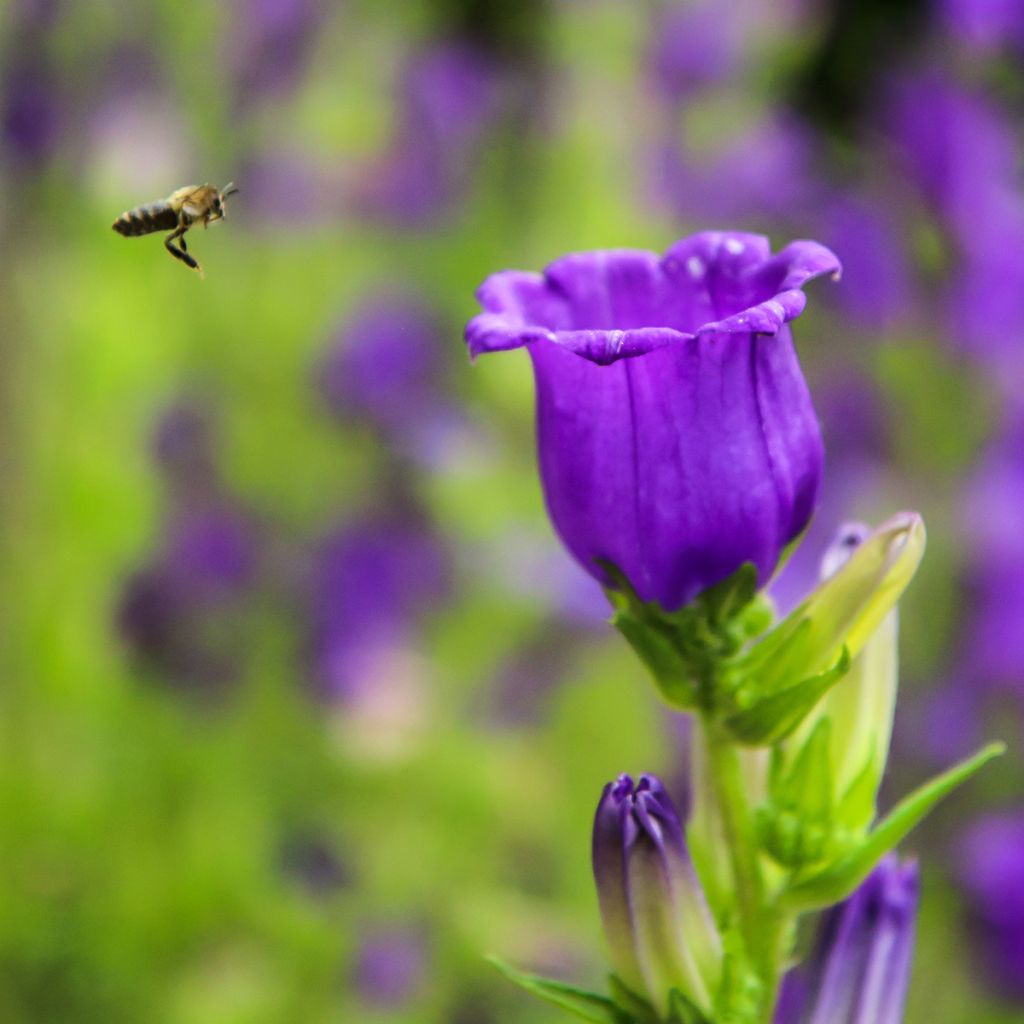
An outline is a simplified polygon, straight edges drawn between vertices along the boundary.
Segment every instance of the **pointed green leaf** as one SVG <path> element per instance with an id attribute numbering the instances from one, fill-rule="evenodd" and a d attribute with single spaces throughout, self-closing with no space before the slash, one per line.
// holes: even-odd
<path id="1" fill-rule="evenodd" d="M 972 757 L 926 783 L 900 802 L 858 848 L 834 865 L 789 889 L 782 896 L 783 906 L 791 910 L 809 910 L 828 906 L 843 900 L 855 890 L 887 852 L 895 847 L 938 802 L 990 761 L 1005 752 L 1005 744 L 993 742 Z"/>
<path id="2" fill-rule="evenodd" d="M 611 974 L 608 979 L 613 1002 L 624 1013 L 625 1017 L 636 1024 L 660 1024 L 658 1014 L 648 1001 L 626 986 L 617 975 Z"/>
<path id="3" fill-rule="evenodd" d="M 871 748 L 862 767 L 841 797 L 836 816 L 836 822 L 839 827 L 854 832 L 866 829 L 870 824 L 875 814 L 876 800 L 879 784 L 879 764 Z"/>
<path id="4" fill-rule="evenodd" d="M 656 627 L 642 621 L 629 612 L 618 611 L 613 618 L 613 624 L 626 639 L 651 673 L 660 691 L 667 702 L 680 709 L 693 709 L 696 705 L 695 689 L 690 679 L 690 666 L 670 637 Z"/>
<path id="5" fill-rule="evenodd" d="M 836 664 L 827 670 L 796 685 L 763 698 L 751 707 L 735 713 L 726 720 L 727 727 L 739 742 L 748 745 L 770 745 L 785 739 L 802 721 L 823 695 L 843 677 L 850 665 L 849 651 L 844 647 Z"/>
<path id="6" fill-rule="evenodd" d="M 672 989 L 669 998 L 669 1015 L 668 1020 L 669 1024 L 711 1024 L 707 1017 L 684 995 L 677 989 Z"/>
<path id="7" fill-rule="evenodd" d="M 710 621 L 715 624 L 723 623 L 733 618 L 751 602 L 757 594 L 758 584 L 758 572 L 754 563 L 746 562 L 730 576 L 702 592 L 696 600 Z"/>
<path id="8" fill-rule="evenodd" d="M 583 1019 L 598 1024 L 632 1024 L 628 1017 L 620 1011 L 612 1000 L 605 996 L 587 991 L 568 984 L 519 971 L 498 958 L 492 956 L 487 959 L 511 981 L 540 998 L 570 1012 Z"/>

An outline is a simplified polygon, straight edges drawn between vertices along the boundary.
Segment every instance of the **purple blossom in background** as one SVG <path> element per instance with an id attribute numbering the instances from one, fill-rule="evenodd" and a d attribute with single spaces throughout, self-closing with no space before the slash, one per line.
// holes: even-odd
<path id="1" fill-rule="evenodd" d="M 912 959 L 915 917 L 918 903 L 918 872 L 915 862 L 900 864 L 895 855 L 888 855 L 849 899 L 828 911 L 823 918 L 811 957 L 785 976 L 774 1024 L 901 1024 Z"/>
<path id="2" fill-rule="evenodd" d="M 783 548 L 806 526 L 816 502 L 822 466 L 821 433 L 786 325 L 804 309 L 803 283 L 822 274 L 838 272 L 839 262 L 829 250 L 812 242 L 795 242 L 773 257 L 766 238 L 754 235 L 707 232 L 678 242 L 662 257 L 645 251 L 619 250 L 568 255 L 548 266 L 542 275 L 508 270 L 488 277 L 476 294 L 485 311 L 467 324 L 466 339 L 472 355 L 526 346 L 533 361 L 537 388 L 539 462 L 548 510 L 560 537 L 581 565 L 604 585 L 614 585 L 601 563 L 615 565 L 642 598 L 675 610 L 751 561 L 764 584 L 770 578 Z"/>
<path id="3" fill-rule="evenodd" d="M 162 538 L 152 560 L 130 578 L 116 612 L 120 631 L 131 650 L 145 664 L 172 683 L 208 689 L 231 681 L 237 673 L 242 655 L 242 626 L 247 598 L 256 581 L 262 548 L 255 522 L 242 506 L 223 492 L 214 465 L 209 424 L 202 410 L 183 404 L 169 411 L 159 426 L 154 439 L 154 458 L 166 477 L 170 507 Z"/>
<path id="4" fill-rule="evenodd" d="M 653 19 L 649 62 L 653 70 L 654 83 L 663 97 L 672 102 L 684 102 L 699 88 L 718 83 L 729 77 L 737 66 L 739 55 L 740 12 L 735 3 L 702 0 L 697 3 L 668 3 L 656 10 Z"/>
<path id="5" fill-rule="evenodd" d="M 981 51 L 992 51 L 1006 45 L 1024 48 L 1024 5 L 1018 0 L 939 0 L 938 13 L 950 36 L 959 44 Z"/>
<path id="6" fill-rule="evenodd" d="M 1024 228 L 1024 203 L 1017 170 L 1021 154 L 1012 121 L 987 94 L 955 84 L 948 75 L 935 73 L 903 79 L 892 90 L 887 118 L 894 144 L 910 174 L 954 240 L 957 250 L 946 299 L 953 344 L 1015 370 L 1021 354 L 1021 342 L 1010 326 L 1024 319 L 1024 256 L 1018 243 Z M 921 109 L 929 109 L 929 117 L 920 117 Z"/>
<path id="7" fill-rule="evenodd" d="M 958 873 L 965 896 L 973 929 L 972 950 L 976 966 L 1004 998 L 1024 1005 L 1024 810 L 1011 813 L 990 815 L 974 823 L 960 845 L 958 856 Z"/>
<path id="8" fill-rule="evenodd" d="M 237 106 L 248 106 L 267 97 L 285 94 L 296 87 L 303 75 L 324 18 L 323 0 L 237 0 L 228 21 L 229 25 L 227 63 L 235 83 L 235 97 Z"/>
<path id="9" fill-rule="evenodd" d="M 852 323 L 871 333 L 883 332 L 908 319 L 913 314 L 915 297 L 910 254 L 907 250 L 907 227 L 900 222 L 899 212 L 889 204 L 848 193 L 836 195 L 824 208 L 821 214 L 820 235 L 830 248 L 843 254 L 843 278 L 839 286 L 830 293 L 830 299 Z"/>
<path id="10" fill-rule="evenodd" d="M 969 559 L 970 614 L 961 659 L 961 673 L 976 687 L 1006 687 L 1024 698 L 1024 566 L 1024 530 L 1021 523 L 1024 506 L 1024 410 L 1011 408 L 1001 434 L 993 441 L 968 487 L 963 516 L 963 531 Z"/>
<path id="11" fill-rule="evenodd" d="M 239 631 L 245 598 L 254 581 L 259 550 L 252 525 L 236 505 L 212 503 L 203 507 L 182 508 L 172 515 L 168 531 L 153 561 L 130 578 L 118 610 L 118 625 L 128 645 L 143 662 L 174 683 L 201 686 L 228 683 L 236 674 L 241 653 Z"/>
<path id="12" fill-rule="evenodd" d="M 323 694 L 331 699 L 358 698 L 363 687 L 375 681 L 367 676 L 382 652 L 409 645 L 427 608 L 446 593 L 449 582 L 449 560 L 440 540 L 426 524 L 419 523 L 380 519 L 349 523 L 321 542 L 315 556 L 310 587 L 309 618 L 309 643 L 314 675 Z"/>
<path id="13" fill-rule="evenodd" d="M 360 930 L 361 939 L 354 971 L 353 985 L 358 995 L 369 1006 L 380 1009 L 399 1009 L 414 999 L 426 981 L 428 962 L 428 949 L 427 938 L 423 926 L 391 925 L 364 928 Z"/>
<path id="14" fill-rule="evenodd" d="M 331 410 L 343 420 L 360 416 L 384 431 L 390 440 L 407 445 L 420 435 L 443 407 L 444 363 L 440 321 L 436 313 L 415 293 L 395 288 L 378 292 L 362 300 L 342 324 L 316 368 L 317 383 Z"/>
<path id="15" fill-rule="evenodd" d="M 764 223 L 800 219 L 808 208 L 820 202 L 823 189 L 816 173 L 814 138 L 809 128 L 792 113 L 772 114 L 745 134 L 733 139 L 712 155 L 693 151 L 684 140 L 670 139 L 662 144 L 656 156 L 656 191 L 676 214 L 687 219 L 730 221 L 755 219 Z"/>
<path id="16" fill-rule="evenodd" d="M 467 44 L 451 42 L 436 45 L 413 56 L 405 70 L 399 96 L 394 135 L 384 154 L 369 167 L 356 187 L 356 205 L 367 213 L 403 224 L 420 226 L 444 214 L 469 182 L 484 135 L 489 132 L 499 99 L 500 71 L 491 58 Z"/>

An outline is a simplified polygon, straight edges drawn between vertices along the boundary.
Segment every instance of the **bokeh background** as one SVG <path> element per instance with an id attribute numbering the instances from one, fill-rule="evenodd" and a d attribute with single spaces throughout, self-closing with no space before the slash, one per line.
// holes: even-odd
<path id="1" fill-rule="evenodd" d="M 717 226 L 822 240 L 845 261 L 843 281 L 818 283 L 794 332 L 827 434 L 828 473 L 817 521 L 776 589 L 783 607 L 808 586 L 833 529 L 850 516 L 877 522 L 900 507 L 920 509 L 930 527 L 929 555 L 903 606 L 903 676 L 888 799 L 992 736 L 1009 741 L 1010 754 L 940 808 L 904 847 L 921 858 L 926 880 L 908 1022 L 1024 1021 L 1024 796 L 1020 742 L 1024 696 L 1024 190 L 1022 179 L 1024 4 L 1011 0 L 694 0 L 436 0 L 432 2 L 8 0 L 0 5 L 0 497 L 3 680 L 0 689 L 0 1021 L 173 1024 L 554 1022 L 560 1016 L 502 981 L 482 953 L 602 988 L 602 951 L 589 870 L 589 822 L 602 784 L 620 771 L 654 770 L 685 787 L 685 733 L 606 621 L 605 598 L 553 541 L 534 470 L 531 374 L 523 352 L 468 362 L 460 337 L 478 282 L 493 269 L 538 267 L 568 250 L 663 245 L 692 230 Z M 205 281 L 166 256 L 158 237 L 123 240 L 109 229 L 119 211 L 195 181 L 240 184 L 226 223 L 189 235 Z"/>

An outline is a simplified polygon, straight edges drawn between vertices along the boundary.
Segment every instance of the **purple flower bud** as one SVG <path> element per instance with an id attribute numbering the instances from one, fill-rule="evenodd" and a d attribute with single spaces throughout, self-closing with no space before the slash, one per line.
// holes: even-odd
<path id="1" fill-rule="evenodd" d="M 508 270 L 489 277 L 477 292 L 485 312 L 469 322 L 465 335 L 472 355 L 527 346 L 536 377 L 540 470 L 549 512 L 561 539 L 586 570 L 607 586 L 612 582 L 600 565 L 608 561 L 624 574 L 640 597 L 674 611 L 748 562 L 755 564 L 762 585 L 768 582 L 784 547 L 804 529 L 814 508 L 822 469 L 822 437 L 786 324 L 804 309 L 803 283 L 815 276 L 840 270 L 834 254 L 814 242 L 795 242 L 773 257 L 766 238 L 747 234 L 709 232 L 679 241 L 662 257 L 646 251 L 614 250 L 569 255 L 548 266 L 542 275 Z"/>
<path id="2" fill-rule="evenodd" d="M 975 937 L 974 949 L 979 968 L 1003 997 L 1024 1005 L 1024 812 L 1019 811 L 1013 814 L 989 816 L 976 823 L 967 835 L 960 848 L 960 878 L 966 894 Z"/>
<path id="3" fill-rule="evenodd" d="M 602 920 L 615 970 L 621 981 L 664 1013 L 671 989 L 677 988 L 697 1006 L 708 1010 L 720 977 L 721 943 L 688 854 L 678 813 L 659 779 L 643 774 L 635 786 L 631 777 L 623 774 L 605 787 L 595 815 L 592 852 L 594 872 Z"/>
<path id="4" fill-rule="evenodd" d="M 811 959 L 787 974 L 775 1017 L 776 1024 L 901 1024 L 913 949 L 915 917 L 918 899 L 918 872 L 915 862 L 900 864 L 895 855 L 888 855 L 849 899 L 829 911 L 823 919 Z"/>

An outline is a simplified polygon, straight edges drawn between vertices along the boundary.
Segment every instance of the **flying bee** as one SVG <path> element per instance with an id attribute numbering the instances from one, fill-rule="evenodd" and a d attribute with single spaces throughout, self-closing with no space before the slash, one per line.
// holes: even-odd
<path id="1" fill-rule="evenodd" d="M 122 213 L 112 225 L 113 230 L 126 237 L 143 235 L 168 229 L 171 233 L 164 239 L 164 245 L 173 257 L 202 274 L 201 266 L 188 252 L 184 235 L 195 223 L 202 222 L 204 227 L 226 216 L 225 199 L 239 190 L 231 183 L 220 190 L 208 184 L 199 186 L 191 185 L 178 189 L 165 199 L 139 206 Z"/>

